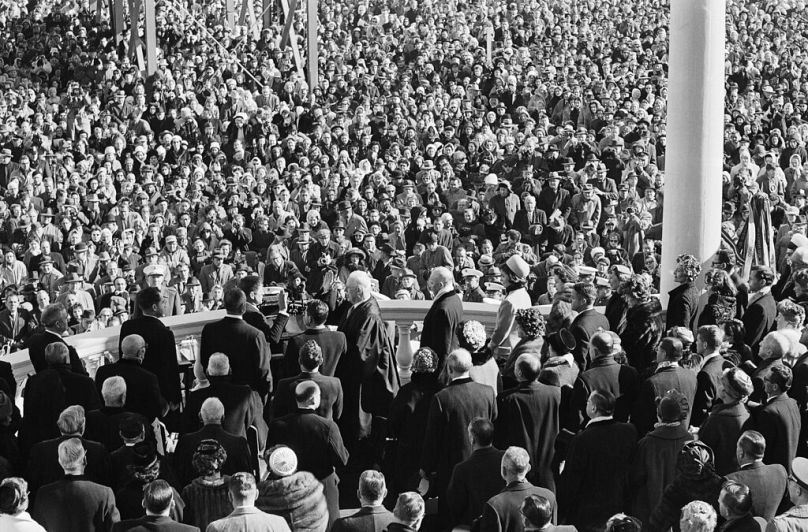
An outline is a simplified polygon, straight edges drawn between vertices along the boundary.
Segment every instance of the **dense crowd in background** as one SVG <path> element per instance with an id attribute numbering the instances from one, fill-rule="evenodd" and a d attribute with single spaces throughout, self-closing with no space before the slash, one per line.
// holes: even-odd
<path id="1" fill-rule="evenodd" d="M 289 48 L 281 48 L 282 9 L 270 5 L 271 27 L 226 27 L 223 2 L 156 2 L 157 69 L 147 77 L 126 33 L 120 42 L 84 3 L 33 0 L 0 4 L 0 333 L 5 353 L 27 348 L 35 371 L 25 385 L 21 417 L 12 367 L 0 360 L 0 522 L 2 530 L 40 530 L 28 515 L 49 530 L 374 530 L 443 530 L 460 525 L 489 531 L 610 530 L 808 530 L 808 236 L 807 20 L 803 0 L 758 3 L 727 0 L 723 174 L 721 247 L 713 258 L 680 255 L 674 271 L 660 271 L 666 156 L 668 1 L 319 1 L 319 85 L 309 87 Z M 431 300 L 429 313 L 413 337 L 421 343 L 403 384 L 396 369 L 395 342 L 376 300 Z M 204 327 L 194 389 L 181 387 L 173 333 L 158 318 L 222 308 L 228 317 Z M 121 326 L 119 351 L 92 378 L 64 336 Z M 463 318 L 462 302 L 498 304 L 495 330 Z M 664 312 L 657 297 L 662 275 L 677 282 Z M 305 23 L 297 18 L 292 36 L 305 54 Z M 290 339 L 283 333 L 292 313 L 305 332 Z M 362 506 L 357 515 L 340 520 L 339 509 Z"/>

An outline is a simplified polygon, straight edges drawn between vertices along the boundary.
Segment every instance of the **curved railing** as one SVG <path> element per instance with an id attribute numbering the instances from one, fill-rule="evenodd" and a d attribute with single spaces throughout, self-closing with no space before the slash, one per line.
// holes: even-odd
<path id="1" fill-rule="evenodd" d="M 383 317 L 398 329 L 398 341 L 396 359 L 402 378 L 408 381 L 413 352 L 413 324 L 422 323 L 432 301 L 413 301 L 389 300 L 379 302 Z M 105 352 L 117 353 L 120 331 L 120 327 L 112 327 L 98 331 L 72 336 L 65 339 L 69 344 L 75 347 L 91 375 L 103 362 Z M 180 355 L 191 361 L 195 355 L 193 344 L 199 337 L 205 324 L 221 319 L 226 314 L 223 310 L 163 318 L 162 320 L 174 333 Z M 464 320 L 478 320 L 484 324 L 489 332 L 494 328 L 498 305 L 481 303 L 464 303 Z M 9 354 L 6 358 L 12 365 L 16 380 L 21 384 L 29 374 L 34 371 L 26 349 Z M 287 330 L 291 335 L 300 332 L 300 327 L 296 320 L 290 320 Z M 541 307 L 543 314 L 549 312 L 549 305 Z"/>

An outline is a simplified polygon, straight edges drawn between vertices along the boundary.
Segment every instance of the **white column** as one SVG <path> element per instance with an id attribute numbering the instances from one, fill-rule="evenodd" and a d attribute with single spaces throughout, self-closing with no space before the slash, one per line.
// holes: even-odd
<path id="1" fill-rule="evenodd" d="M 396 360 L 402 385 L 409 382 L 411 377 L 411 367 L 414 353 L 413 353 L 411 341 L 411 333 L 412 321 L 396 321 L 396 326 L 398 330 L 398 344 L 396 352 Z"/>
<path id="2" fill-rule="evenodd" d="M 667 304 L 668 292 L 675 287 L 673 273 L 676 257 L 682 253 L 691 253 L 700 259 L 703 265 L 709 265 L 720 244 L 722 187 L 724 82 L 724 59 L 726 0 L 671 0 L 667 129 L 666 175 L 664 197 L 661 293 L 663 306 Z"/>

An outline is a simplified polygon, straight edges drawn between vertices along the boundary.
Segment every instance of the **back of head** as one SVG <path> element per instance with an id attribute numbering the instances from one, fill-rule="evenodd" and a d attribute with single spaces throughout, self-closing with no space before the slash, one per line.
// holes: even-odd
<path id="1" fill-rule="evenodd" d="M 717 351 L 720 347 L 723 341 L 724 337 L 723 331 L 717 325 L 704 325 L 699 327 L 697 333 L 697 339 L 702 342 L 707 350 L 711 352 Z"/>
<path id="2" fill-rule="evenodd" d="M 235 315 L 243 315 L 246 311 L 246 297 L 244 292 L 238 288 L 230 288 L 224 295 L 223 303 L 228 314 Z"/>
<path id="3" fill-rule="evenodd" d="M 225 376 L 230 374 L 230 365 L 229 358 L 224 353 L 213 353 L 209 359 L 207 369 L 207 376 L 212 377 Z"/>
<path id="4" fill-rule="evenodd" d="M 417 529 L 425 514 L 425 504 L 421 495 L 415 492 L 404 492 L 399 495 L 393 512 L 396 519 Z"/>
<path id="5" fill-rule="evenodd" d="M 141 350 L 145 345 L 145 340 L 139 335 L 133 334 L 125 337 L 121 343 L 121 357 L 129 359 L 141 359 L 143 354 Z"/>
<path id="6" fill-rule="evenodd" d="M 61 320 L 67 321 L 67 312 L 64 306 L 60 303 L 54 303 L 45 307 L 42 312 L 41 317 L 41 321 L 46 328 L 55 328 L 54 325 Z"/>
<path id="7" fill-rule="evenodd" d="M 259 276 L 255 275 L 248 275 L 239 281 L 238 288 L 246 294 L 250 294 L 258 290 L 259 287 L 262 286 L 262 282 Z"/>
<path id="8" fill-rule="evenodd" d="M 83 407 L 79 405 L 73 405 L 66 408 L 61 412 L 57 421 L 57 427 L 62 435 L 79 435 L 83 434 L 85 427 L 85 412 Z"/>
<path id="9" fill-rule="evenodd" d="M 665 354 L 665 359 L 669 361 L 678 361 L 682 359 L 683 353 L 683 343 L 677 338 L 667 337 L 662 339 L 659 345 L 659 349 Z"/>
<path id="10" fill-rule="evenodd" d="M 697 500 L 689 503 L 684 506 L 681 513 L 680 526 L 681 532 L 711 532 L 715 529 L 717 522 L 717 515 L 712 505 L 702 501 Z"/>
<path id="11" fill-rule="evenodd" d="M 614 348 L 614 337 L 607 332 L 598 332 L 593 335 L 590 341 L 590 346 L 593 351 L 591 354 L 593 358 L 612 355 Z"/>
<path id="12" fill-rule="evenodd" d="M 329 313 L 329 307 L 324 301 L 317 299 L 306 302 L 306 313 L 312 325 L 316 326 L 323 325 L 327 320 Z"/>
<path id="13" fill-rule="evenodd" d="M 145 314 L 152 314 L 155 305 L 160 305 L 162 298 L 160 288 L 156 287 L 148 287 L 138 292 L 136 299 L 136 306 Z"/>
<path id="14" fill-rule="evenodd" d="M 379 503 L 383 500 L 387 493 L 385 477 L 382 473 L 376 470 L 366 470 L 360 475 L 359 484 L 359 495 L 366 503 Z"/>
<path id="15" fill-rule="evenodd" d="M 779 361 L 770 367 L 769 373 L 765 376 L 764 381 L 768 382 L 778 387 L 781 394 L 787 391 L 792 387 L 793 375 L 791 368 Z"/>
<path id="16" fill-rule="evenodd" d="M 143 505 L 146 511 L 152 514 L 158 515 L 163 514 L 170 509 L 173 498 L 173 490 L 166 480 L 158 479 L 146 485 L 143 490 Z"/>
<path id="17" fill-rule="evenodd" d="M 593 390 L 589 396 L 589 400 L 598 416 L 609 416 L 613 415 L 616 401 L 615 397 L 609 390 Z"/>
<path id="18" fill-rule="evenodd" d="M 727 518 L 744 516 L 752 510 L 752 497 L 749 487 L 739 482 L 732 480 L 728 480 L 723 485 L 719 498 L 719 503 L 722 510 L 722 515 Z"/>
<path id="19" fill-rule="evenodd" d="M 592 306 L 597 298 L 597 290 L 594 284 L 586 282 L 579 282 L 574 284 L 572 288 L 575 293 L 585 302 L 586 306 Z"/>
<path id="20" fill-rule="evenodd" d="M 113 376 L 104 380 L 101 393 L 104 401 L 105 406 L 112 407 L 123 407 L 125 402 L 127 390 L 126 381 L 120 376 Z"/>
<path id="21" fill-rule="evenodd" d="M 501 463 L 503 478 L 512 477 L 523 480 L 530 469 L 530 460 L 529 455 L 525 449 L 520 447 L 512 446 L 506 450 Z"/>
<path id="22" fill-rule="evenodd" d="M 609 518 L 606 524 L 606 532 L 640 532 L 642 529 L 642 524 L 639 519 L 622 513 L 618 513 Z"/>
<path id="23" fill-rule="evenodd" d="M 323 356 L 322 349 L 316 341 L 312 340 L 307 340 L 300 350 L 299 357 L 299 363 L 301 367 L 307 371 L 315 371 L 323 362 Z"/>
<path id="24" fill-rule="evenodd" d="M 738 440 L 737 444 L 747 458 L 762 459 L 765 453 L 766 447 L 766 441 L 764 436 L 759 432 L 752 430 L 747 430 L 742 433 Z"/>
<path id="25" fill-rule="evenodd" d="M 205 439 L 200 442 L 194 452 L 192 459 L 192 466 L 198 475 L 208 476 L 221 471 L 221 469 L 227 459 L 227 453 L 223 446 L 215 439 Z"/>
<path id="26" fill-rule="evenodd" d="M 86 453 L 80 438 L 70 438 L 60 443 L 58 449 L 58 460 L 60 465 L 66 473 L 72 473 L 83 469 Z"/>
<path id="27" fill-rule="evenodd" d="M 526 521 L 526 528 L 533 528 L 540 529 L 548 525 L 553 517 L 553 509 L 552 505 L 548 499 L 539 495 L 529 495 L 524 500 L 520 508 L 520 512 Z"/>
<path id="28" fill-rule="evenodd" d="M 50 365 L 65 365 L 69 363 L 69 353 L 68 346 L 61 342 L 54 342 L 45 346 L 45 360 Z"/>
<path id="29" fill-rule="evenodd" d="M 355 271 L 351 272 L 346 282 L 346 292 L 349 296 L 349 300 L 353 303 L 358 303 L 367 300 L 371 295 L 371 278 L 365 271 Z"/>
<path id="30" fill-rule="evenodd" d="M 0 482 L 0 514 L 14 515 L 25 510 L 28 504 L 28 487 L 27 483 L 23 478 L 15 477 L 9 477 Z"/>
<path id="31" fill-rule="evenodd" d="M 205 424 L 213 424 L 220 423 L 224 417 L 225 412 L 223 404 L 217 397 L 210 397 L 203 402 L 200 411 L 200 417 L 204 425 Z"/>
<path id="32" fill-rule="evenodd" d="M 295 389 L 295 399 L 299 408 L 313 407 L 317 407 L 319 403 L 320 393 L 321 393 L 318 385 L 313 381 L 307 380 L 299 383 Z"/>
<path id="33" fill-rule="evenodd" d="M 251 473 L 245 472 L 240 472 L 231 476 L 228 485 L 229 490 L 235 506 L 244 502 L 254 502 L 257 490 L 255 477 Z"/>
<path id="34" fill-rule="evenodd" d="M 453 286 L 454 282 L 454 277 L 451 270 L 445 267 L 441 266 L 433 269 L 430 275 L 434 281 L 438 281 L 442 283 L 444 287 L 449 286 Z"/>
<path id="35" fill-rule="evenodd" d="M 791 343 L 787 336 L 780 332 L 776 331 L 772 331 L 765 336 L 761 342 L 760 347 L 760 357 L 766 360 L 781 359 L 788 353 L 791 347 Z"/>
<path id="36" fill-rule="evenodd" d="M 517 358 L 515 365 L 515 371 L 518 378 L 521 382 L 533 382 L 537 380 L 541 372 L 541 363 L 538 356 L 532 353 L 524 353 Z"/>
<path id="37" fill-rule="evenodd" d="M 494 425 L 488 418 L 478 417 L 471 421 L 469 425 L 469 431 L 473 440 L 478 446 L 485 447 L 493 444 L 494 434 Z"/>
<path id="38" fill-rule="evenodd" d="M 471 355 L 466 349 L 455 349 L 447 355 L 446 362 L 447 368 L 452 372 L 459 375 L 460 374 L 467 373 L 472 368 L 473 364 Z"/>

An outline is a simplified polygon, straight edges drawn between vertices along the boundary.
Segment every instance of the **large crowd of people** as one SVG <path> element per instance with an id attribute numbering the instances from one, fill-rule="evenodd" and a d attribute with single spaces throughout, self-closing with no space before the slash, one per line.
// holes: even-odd
<path id="1" fill-rule="evenodd" d="M 808 198 L 808 41 L 805 1 L 727 2 L 725 131 L 721 239 L 715 257 L 678 256 L 675 272 L 660 271 L 666 152 L 668 1 L 319 1 L 319 84 L 309 87 L 289 47 L 282 48 L 283 10 L 271 4 L 269 27 L 228 27 L 224 2 L 156 1 L 157 72 L 147 76 L 128 34 L 119 40 L 91 2 L 34 0 L 0 4 L 0 331 L 3 353 L 27 349 L 34 369 L 21 393 L 9 363 L 0 361 L 0 531 L 184 530 L 362 531 L 471 530 L 706 531 L 808 530 Z M 395 342 L 376 301 L 386 299 L 430 300 L 406 383 L 396 370 Z M 174 333 L 159 318 L 222 308 L 227 316 L 202 330 L 196 386 L 181 384 Z M 120 349 L 91 377 L 66 336 L 120 326 Z M 464 302 L 498 305 L 494 330 L 464 318 Z M 664 311 L 658 298 L 661 275 L 677 282 Z M 297 20 L 291 35 L 305 54 L 304 26 Z M 286 338 L 291 313 L 304 331 Z"/>

